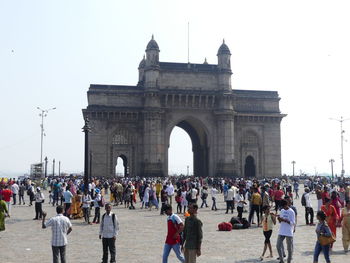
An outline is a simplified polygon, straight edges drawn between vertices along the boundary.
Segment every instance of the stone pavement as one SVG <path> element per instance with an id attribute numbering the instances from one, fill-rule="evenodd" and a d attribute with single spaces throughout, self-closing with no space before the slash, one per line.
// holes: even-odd
<path id="1" fill-rule="evenodd" d="M 202 263 L 227 263 L 260 262 L 258 259 L 262 252 L 264 238 L 261 229 L 254 226 L 246 230 L 234 230 L 230 232 L 217 232 L 218 223 L 230 220 L 232 214 L 226 215 L 224 208 L 226 204 L 222 201 L 217 204 L 221 210 L 214 212 L 208 208 L 200 209 L 198 216 L 203 222 L 204 238 L 202 248 L 202 255 L 196 261 Z M 136 203 L 137 210 L 130 210 L 118 207 L 112 208 L 120 220 L 120 232 L 117 238 L 117 262 L 139 263 L 150 263 L 161 262 L 162 251 L 166 233 L 166 216 L 159 216 L 159 211 L 139 210 L 140 203 Z M 6 231 L 0 233 L 0 262 L 12 263 L 25 262 L 52 262 L 51 247 L 50 248 L 51 229 L 41 229 L 41 221 L 33 221 L 34 213 L 34 207 L 22 206 L 12 206 L 11 218 L 6 219 Z M 101 242 L 98 238 L 98 225 L 85 225 L 82 220 L 72 220 L 73 232 L 68 236 L 67 258 L 70 263 L 94 263 L 101 262 L 102 250 Z M 316 238 L 314 226 L 305 226 L 304 211 L 299 199 L 295 201 L 298 211 L 298 223 L 294 241 L 294 263 L 313 262 L 312 256 Z M 350 254 L 344 255 L 341 242 L 341 231 L 338 227 L 338 236 L 331 258 L 333 263 L 337 262 L 341 263 L 350 262 Z M 275 246 L 279 226 L 277 222 L 271 239 L 275 258 L 277 254 Z M 44 209 L 48 214 L 48 218 L 55 215 L 55 209 L 45 201 Z M 179 262 L 172 251 L 169 258 L 169 263 Z M 313 201 L 313 207 L 316 207 L 315 195 L 312 195 Z M 264 262 L 277 262 L 277 260 L 264 259 Z M 322 253 L 318 262 L 325 262 Z M 235 210 L 234 216 L 238 215 Z"/>

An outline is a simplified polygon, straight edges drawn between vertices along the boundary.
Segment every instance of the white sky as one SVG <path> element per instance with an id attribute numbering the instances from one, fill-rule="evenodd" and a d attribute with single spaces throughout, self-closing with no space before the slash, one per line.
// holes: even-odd
<path id="1" fill-rule="evenodd" d="M 86 92 L 90 84 L 137 84 L 137 67 L 152 33 L 161 48 L 160 61 L 187 62 L 187 22 L 190 21 L 190 62 L 201 64 L 206 56 L 209 63 L 217 63 L 216 54 L 223 38 L 230 48 L 233 74 L 232 85 L 234 89 L 274 90 L 279 91 L 281 112 L 289 114 L 282 122 L 282 172 L 291 174 L 292 168 L 291 161 L 296 160 L 296 171 L 316 172 L 330 172 L 329 158 L 335 159 L 334 167 L 336 172 L 340 173 L 340 128 L 338 122 L 330 121 L 329 117 L 350 117 L 349 99 L 350 45 L 349 29 L 350 21 L 350 2 L 333 0 L 327 1 L 298 0 L 290 1 L 277 0 L 213 1 L 160 0 L 118 1 L 48 1 L 18 1 L 0 1 L 0 101 L 1 122 L 0 137 L 0 177 L 10 172 L 28 172 L 30 164 L 40 160 L 40 119 L 36 107 L 48 108 L 57 107 L 45 120 L 46 135 L 44 145 L 44 156 L 62 161 L 62 169 L 66 171 L 83 171 L 83 122 L 81 110 L 87 106 Z M 171 153 L 172 158 L 169 171 L 186 173 L 186 166 L 191 164 L 191 144 L 185 151 L 183 146 Z M 344 146 L 345 170 L 350 174 L 350 146 L 348 141 Z M 345 135 L 350 140 L 350 121 L 344 123 Z M 181 134 L 171 138 L 181 144 L 187 137 Z"/>

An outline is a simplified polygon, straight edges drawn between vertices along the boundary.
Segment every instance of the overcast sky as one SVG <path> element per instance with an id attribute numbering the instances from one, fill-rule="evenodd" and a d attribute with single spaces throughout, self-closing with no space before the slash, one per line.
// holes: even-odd
<path id="1" fill-rule="evenodd" d="M 137 68 L 152 33 L 161 48 L 160 61 L 187 62 L 187 23 L 190 22 L 190 63 L 203 63 L 205 56 L 209 63 L 217 63 L 217 51 L 224 38 L 232 53 L 232 85 L 233 89 L 258 90 L 274 90 L 279 91 L 281 112 L 289 115 L 282 120 L 282 172 L 290 174 L 292 170 L 292 160 L 296 161 L 296 169 L 311 173 L 330 172 L 329 159 L 333 158 L 335 171 L 339 174 L 341 169 L 340 150 L 340 127 L 338 122 L 329 120 L 331 118 L 350 117 L 349 97 L 350 81 L 350 39 L 349 35 L 350 15 L 350 1 L 303 0 L 285 1 L 281 0 L 233 1 L 182 1 L 152 0 L 126 1 L 48 1 L 18 1 L 0 1 L 0 89 L 1 93 L 0 166 L 0 177 L 10 172 L 28 172 L 31 163 L 40 161 L 40 119 L 36 107 L 48 108 L 58 107 L 45 118 L 44 156 L 62 161 L 62 170 L 71 172 L 83 170 L 83 122 L 81 110 L 87 106 L 87 91 L 90 84 L 122 84 L 135 85 L 138 80 Z M 188 164 L 192 167 L 190 138 L 179 129 L 171 136 L 171 145 L 181 146 L 170 151 L 170 172 L 186 172 Z M 350 142 L 344 142 L 345 171 L 350 175 Z M 345 137 L 350 140 L 350 120 L 344 123 Z"/>

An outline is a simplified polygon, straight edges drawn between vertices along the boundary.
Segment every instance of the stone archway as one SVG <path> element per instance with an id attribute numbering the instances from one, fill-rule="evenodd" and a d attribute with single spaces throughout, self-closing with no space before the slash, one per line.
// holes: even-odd
<path id="1" fill-rule="evenodd" d="M 189 136 L 191 140 L 192 145 L 193 159 L 193 175 L 196 177 L 204 177 L 208 176 L 209 172 L 209 146 L 208 133 L 204 125 L 200 121 L 195 118 L 191 117 L 186 117 L 172 125 L 170 130 L 166 136 L 168 144 L 167 154 L 166 159 L 166 166 L 168 169 L 168 153 L 170 137 L 172 130 L 176 126 L 184 130 Z"/>
<path id="2" fill-rule="evenodd" d="M 255 175 L 271 177 L 281 173 L 281 149 L 280 122 L 285 115 L 280 113 L 279 104 L 280 97 L 276 91 L 232 90 L 231 81 L 230 50 L 226 44 L 222 43 L 217 53 L 218 60 L 215 64 L 165 62 L 159 61 L 159 47 L 153 37 L 146 46 L 146 56 L 139 64 L 139 79 L 136 85 L 109 85 L 91 84 L 88 93 L 88 106 L 83 111 L 84 118 L 88 118 L 92 131 L 89 135 L 89 148 L 94 154 L 92 166 L 92 173 L 97 176 L 113 175 L 116 157 L 123 153 L 127 158 L 131 176 L 159 177 L 168 175 L 168 149 L 170 133 L 174 126 L 178 126 L 185 130 L 191 138 L 194 157 L 194 172 L 196 176 L 205 176 L 230 177 L 239 174 L 244 175 L 245 158 L 250 155 L 254 159 Z M 250 129 L 254 131 L 258 137 L 243 134 Z"/>
<path id="3" fill-rule="evenodd" d="M 123 177 L 128 177 L 129 174 L 128 161 L 127 157 L 123 154 L 122 154 L 118 156 L 116 161 L 115 172 L 115 173 L 118 177 L 117 173 L 116 168 L 119 164 L 118 161 L 118 159 L 121 159 L 122 160 L 122 164 L 124 169 L 123 168 L 124 173 L 123 171 Z"/>
<path id="4" fill-rule="evenodd" d="M 244 170 L 244 174 L 246 178 L 252 178 L 256 177 L 256 167 L 254 158 L 250 155 L 246 157 L 245 162 Z"/>

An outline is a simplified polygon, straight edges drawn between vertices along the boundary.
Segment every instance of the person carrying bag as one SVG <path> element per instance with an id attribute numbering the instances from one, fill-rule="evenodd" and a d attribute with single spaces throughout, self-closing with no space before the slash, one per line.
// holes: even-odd
<path id="1" fill-rule="evenodd" d="M 316 228 L 317 240 L 315 245 L 314 254 L 314 258 L 313 263 L 317 263 L 318 261 L 319 254 L 323 251 L 324 256 L 327 263 L 328 263 L 332 262 L 330 260 L 329 253 L 331 245 L 332 244 L 336 241 L 329 227 L 326 222 L 326 215 L 323 211 L 319 211 L 317 214 L 317 218 L 319 221 Z"/>

